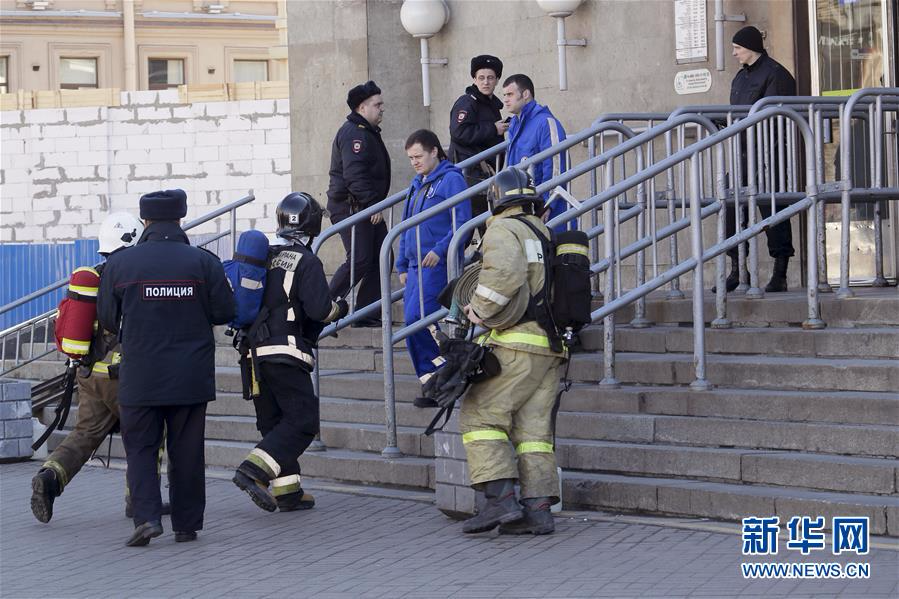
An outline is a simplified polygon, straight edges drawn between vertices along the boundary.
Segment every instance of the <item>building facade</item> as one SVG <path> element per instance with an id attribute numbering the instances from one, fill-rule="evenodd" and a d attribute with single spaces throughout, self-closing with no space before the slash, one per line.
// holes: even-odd
<path id="1" fill-rule="evenodd" d="M 0 93 L 42 90 L 112 88 L 130 91 L 167 89 L 183 85 L 213 84 L 287 80 L 285 0 L 0 0 Z"/>
<path id="2" fill-rule="evenodd" d="M 751 23 L 763 32 L 768 53 L 796 76 L 799 95 L 849 95 L 855 88 L 897 85 L 897 0 L 632 0 L 585 0 L 565 20 L 565 38 L 586 40 L 586 45 L 566 47 L 568 89 L 560 92 L 557 24 L 535 0 L 447 1 L 448 19 L 428 41 L 430 56 L 447 62 L 430 66 L 430 107 L 423 106 L 420 42 L 405 31 L 400 20 L 402 0 L 341 0 L 333 2 L 288 2 L 293 187 L 322 192 L 327 188 L 330 143 L 347 110 L 344 100 L 349 87 L 373 78 L 383 90 L 387 109 L 382 126 L 385 142 L 393 158 L 395 192 L 407 184 L 412 174 L 402 148 L 406 135 L 420 127 L 432 128 L 447 146 L 451 105 L 470 83 L 469 59 L 484 52 L 500 57 L 505 65 L 503 76 L 525 72 L 535 81 L 537 102 L 548 105 L 569 133 L 583 129 L 605 112 L 667 112 L 684 105 L 728 104 L 730 85 L 740 66 L 731 55 L 731 38 L 739 28 Z M 893 214 L 884 232 L 890 243 L 891 272 L 895 275 L 897 219 Z M 575 163 L 587 156 L 585 147 L 570 150 Z M 576 180 L 573 190 L 582 198 L 585 190 Z M 798 223 L 794 223 L 794 239 L 799 239 Z M 863 226 L 869 216 L 859 213 Z"/>

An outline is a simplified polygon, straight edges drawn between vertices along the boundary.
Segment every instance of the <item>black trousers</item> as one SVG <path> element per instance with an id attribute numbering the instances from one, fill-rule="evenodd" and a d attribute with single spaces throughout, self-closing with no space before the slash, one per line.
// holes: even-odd
<path id="1" fill-rule="evenodd" d="M 310 374 L 295 366 L 276 363 L 264 362 L 260 365 L 262 375 L 259 398 L 254 401 L 257 418 L 257 428 L 264 438 L 256 445 L 275 459 L 281 468 L 280 477 L 301 473 L 297 459 L 308 447 L 319 430 L 319 401 L 314 391 Z"/>
<path id="2" fill-rule="evenodd" d="M 330 283 L 330 294 L 333 299 L 344 297 L 350 289 L 350 265 L 353 264 L 353 283 L 360 285 L 355 306 L 359 308 L 366 306 L 378 300 L 381 295 L 379 261 L 380 249 L 387 235 L 387 226 L 383 220 L 375 226 L 369 219 L 355 225 L 355 255 L 351 255 L 352 244 L 351 237 L 351 229 L 342 230 L 340 234 L 346 253 L 346 262 L 339 267 Z"/>
<path id="3" fill-rule="evenodd" d="M 792 233 L 790 221 L 786 220 L 766 230 L 767 244 L 769 255 L 773 258 L 792 257 L 795 253 L 792 241 Z M 726 226 L 725 234 L 728 238 L 736 233 L 736 226 L 735 211 L 733 206 L 728 206 L 726 210 Z M 766 199 L 759 197 L 756 202 L 763 219 L 772 216 L 770 198 Z M 744 230 L 748 223 L 748 213 L 747 198 L 741 198 L 741 226 Z M 726 252 L 733 258 L 737 258 L 739 250 L 735 247 Z"/>
<path id="4" fill-rule="evenodd" d="M 157 459 L 165 428 L 169 465 L 169 499 L 172 510 L 171 518 L 173 530 L 183 532 L 202 530 L 205 505 L 205 467 L 204 442 L 206 403 L 153 407 L 120 405 L 120 422 L 127 460 L 128 474 L 127 478 L 133 509 L 135 526 L 151 521 L 161 520 L 162 502 Z"/>

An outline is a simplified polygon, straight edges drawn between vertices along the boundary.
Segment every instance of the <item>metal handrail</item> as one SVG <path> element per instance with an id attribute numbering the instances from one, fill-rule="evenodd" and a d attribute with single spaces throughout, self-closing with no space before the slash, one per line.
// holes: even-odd
<path id="1" fill-rule="evenodd" d="M 46 349 L 49 343 L 48 332 L 51 320 L 56 315 L 57 309 L 50 310 L 0 332 L 0 363 L 2 367 L 1 376 L 41 358 L 54 352 L 56 348 Z M 254 201 L 256 195 L 250 194 L 240 199 L 220 207 L 205 215 L 191 221 L 182 226 L 183 231 L 187 231 L 221 216 L 227 213 L 231 214 L 230 231 L 215 236 L 199 244 L 200 248 L 229 234 L 232 238 L 232 251 L 236 250 L 236 210 L 240 207 Z M 43 296 L 67 285 L 69 281 L 67 277 L 4 306 L 0 307 L 0 315 Z M 25 361 L 20 360 L 19 348 L 21 332 L 30 327 L 32 331 L 30 342 L 31 356 Z M 34 330 L 41 321 L 46 321 L 44 328 L 44 339 L 45 351 L 37 356 L 34 355 Z M 11 335 L 16 335 L 15 362 L 11 368 L 6 368 L 6 348 L 8 340 Z"/>
<path id="2" fill-rule="evenodd" d="M 850 235 L 850 194 L 852 190 L 851 145 L 851 128 L 845 126 L 840 129 L 841 170 L 842 180 L 841 225 L 840 280 L 840 285 L 836 295 L 841 298 L 851 298 L 854 294 L 849 287 L 849 273 L 850 259 L 849 255 Z M 872 96 L 877 96 L 873 101 L 877 103 L 871 106 L 872 112 L 876 104 L 878 114 L 882 111 L 884 97 L 896 96 L 899 101 L 899 87 L 891 88 L 870 88 L 858 90 L 850 96 L 843 110 L 851 114 L 858 103 Z M 875 175 L 873 183 L 879 185 L 882 176 L 881 161 L 875 158 L 871 167 L 875 169 Z M 872 135 L 872 143 L 881 144 L 882 140 L 879 135 Z M 876 260 L 880 277 L 882 280 L 882 260 Z M 882 126 L 882 118 L 877 117 L 876 126 Z M 875 223 L 879 224 L 879 210 L 875 214 Z M 874 230 L 877 238 L 878 231 Z"/>

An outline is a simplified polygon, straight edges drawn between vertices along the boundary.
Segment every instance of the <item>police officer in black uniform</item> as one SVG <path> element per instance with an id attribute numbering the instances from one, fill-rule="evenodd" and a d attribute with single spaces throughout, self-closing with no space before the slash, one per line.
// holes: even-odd
<path id="1" fill-rule="evenodd" d="M 256 504 L 266 511 L 308 509 L 314 506 L 314 499 L 301 488 L 300 469 L 297 461 L 319 431 L 319 404 L 310 375 L 314 365 L 312 351 L 325 324 L 345 316 L 348 308 L 346 300 L 331 301 L 321 261 L 310 250 L 311 241 L 321 231 L 322 209 L 308 193 L 290 193 L 277 206 L 278 235 L 285 243 L 273 247 L 270 253 L 261 315 L 250 329 L 248 343 L 254 347 L 259 371 L 260 397 L 254 400 L 257 417 L 257 427 L 264 437 L 238 467 L 232 482 L 248 493 Z"/>
<path id="2" fill-rule="evenodd" d="M 748 26 L 739 30 L 732 39 L 733 55 L 741 63 L 741 68 L 732 81 L 730 99 L 731 105 L 751 105 L 764 97 L 777 96 L 796 96 L 796 82 L 788 70 L 769 56 L 764 48 L 762 34 L 756 27 Z M 765 289 L 766 293 L 787 291 L 787 269 L 789 260 L 794 254 L 791 226 L 788 220 L 767 229 L 766 233 L 769 255 L 775 260 L 772 276 Z M 726 291 L 732 291 L 739 285 L 738 250 L 734 248 L 728 251 L 732 264 L 732 269 L 726 281 Z M 736 233 L 735 211 L 731 207 L 726 214 L 726 234 L 729 238 Z M 747 182 L 746 141 L 745 136 L 741 136 L 743 185 Z M 764 219 L 771 215 L 770 202 L 759 202 L 758 207 Z M 742 207 L 741 221 L 744 228 L 749 217 L 745 203 Z M 768 167 L 775 169 L 774 184 L 777 190 L 778 182 L 776 163 Z"/>
<path id="3" fill-rule="evenodd" d="M 385 199 L 389 193 L 391 175 L 390 158 L 381 137 L 379 125 L 383 119 L 384 106 L 381 91 L 372 80 L 351 89 L 348 94 L 347 103 L 351 112 L 333 140 L 327 205 L 332 223 L 338 223 L 353 214 Z M 338 268 L 330 284 L 330 297 L 337 299 L 345 296 L 350 289 L 350 264 L 353 263 L 353 285 L 360 284 L 356 305 L 363 307 L 372 303 L 380 297 L 379 251 L 388 231 L 379 212 L 371 216 L 370 221 L 355 225 L 355 256 L 351 255 L 352 241 L 351 228 L 340 232 L 347 257 L 346 262 Z M 379 326 L 380 321 L 375 317 L 358 323 L 357 326 Z"/>
<path id="4" fill-rule="evenodd" d="M 508 123 L 503 121 L 501 114 L 503 102 L 493 94 L 502 75 L 503 63 L 499 58 L 489 55 L 480 55 L 472 58 L 470 70 L 473 82 L 456 101 L 452 108 L 450 118 L 450 139 L 449 159 L 456 164 L 501 143 L 508 128 Z M 494 160 L 466 168 L 463 172 L 469 187 L 494 174 L 502 165 L 502 161 Z M 477 216 L 487 210 L 486 192 L 471 199 L 472 215 Z M 480 231 L 482 236 L 486 228 Z"/>
<path id="5" fill-rule="evenodd" d="M 128 463 L 128 483 L 132 501 L 135 529 L 126 546 L 143 546 L 163 532 L 161 521 L 162 506 L 157 459 L 165 427 L 169 464 L 171 519 L 176 542 L 193 541 L 202 526 L 205 506 L 204 441 L 206 403 L 215 399 L 215 344 L 212 326 L 228 323 L 237 309 L 221 263 L 212 253 L 192 246 L 179 223 L 187 211 L 185 192 L 179 189 L 146 194 L 140 198 L 140 215 L 147 225 L 138 243 L 127 252 L 113 253 L 106 264 L 98 296 L 98 321 L 103 328 L 118 335 L 124 357 L 119 370 L 120 425 Z"/>

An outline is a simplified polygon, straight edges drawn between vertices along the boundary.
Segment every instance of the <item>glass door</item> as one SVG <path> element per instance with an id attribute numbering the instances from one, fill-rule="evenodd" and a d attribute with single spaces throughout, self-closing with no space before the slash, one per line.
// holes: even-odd
<path id="1" fill-rule="evenodd" d="M 809 4 L 812 33 L 811 38 L 812 94 L 827 96 L 850 95 L 859 89 L 895 85 L 894 66 L 894 22 L 895 0 L 812 0 Z M 871 283 L 875 277 L 875 234 L 874 221 L 877 210 L 874 203 L 857 203 L 851 207 L 850 280 L 856 284 Z M 871 161 L 867 128 L 863 122 L 852 122 L 853 160 L 850 167 L 854 186 L 871 186 Z M 888 279 L 895 278 L 897 259 L 897 203 L 882 202 L 879 208 L 883 230 L 884 273 Z M 829 204 L 825 209 L 828 278 L 832 284 L 839 281 L 840 231 L 840 204 Z M 840 181 L 842 168 L 839 157 L 840 124 L 834 123 L 832 141 L 825 146 L 825 182 Z M 886 135 L 884 163 L 896 160 L 896 119 L 890 114 L 884 129 L 893 135 Z M 898 183 L 884 180 L 882 185 L 891 186 Z M 885 174 L 895 169 L 884 169 Z"/>

